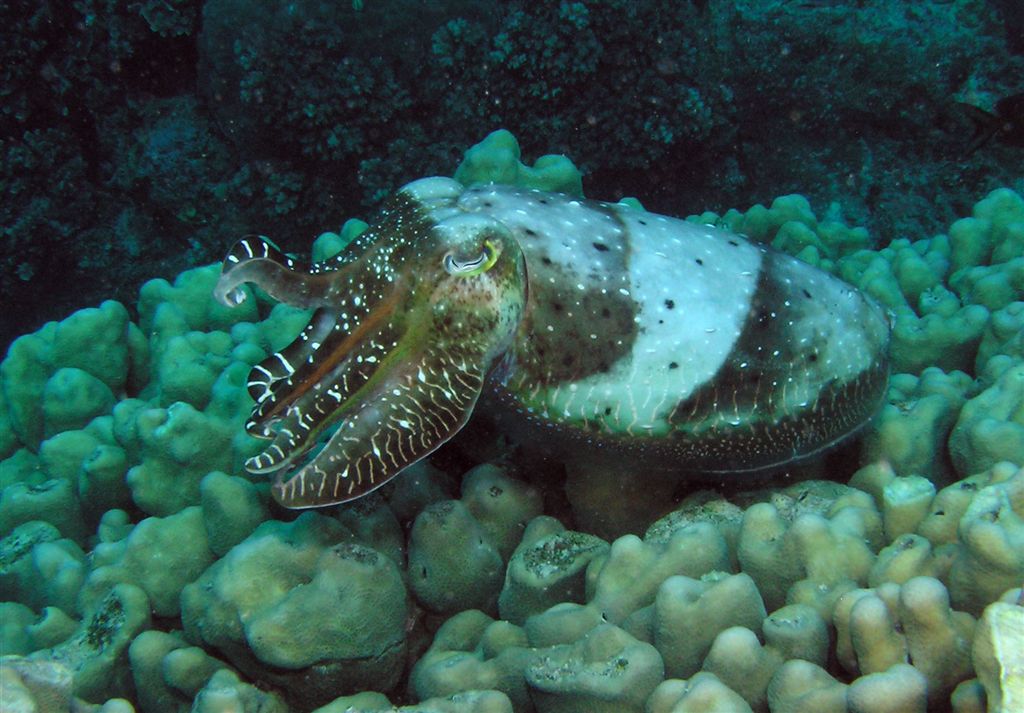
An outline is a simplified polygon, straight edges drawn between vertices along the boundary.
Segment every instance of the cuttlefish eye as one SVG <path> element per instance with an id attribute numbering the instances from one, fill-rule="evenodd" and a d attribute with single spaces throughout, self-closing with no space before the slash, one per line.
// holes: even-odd
<path id="1" fill-rule="evenodd" d="M 346 502 L 370 492 L 438 448 L 465 425 L 498 362 L 508 354 L 528 298 L 525 256 L 509 229 L 490 216 L 462 212 L 451 204 L 462 187 L 440 179 L 423 182 L 403 195 L 421 207 L 374 227 L 378 235 L 366 254 L 336 266 L 301 266 L 260 239 L 242 240 L 228 255 L 216 295 L 227 304 L 237 304 L 242 283 L 253 282 L 269 293 L 316 309 L 309 325 L 289 347 L 252 368 L 248 387 L 257 403 L 246 429 L 256 436 L 272 440 L 267 449 L 245 462 L 251 473 L 274 473 L 273 496 L 286 507 L 301 508 Z M 352 295 L 352 287 L 373 286 Z M 428 212 L 432 201 L 442 201 Z"/>
<path id="2" fill-rule="evenodd" d="M 467 277 L 482 274 L 494 266 L 500 254 L 500 246 L 491 240 L 484 240 L 481 251 L 478 255 L 467 260 L 461 258 L 450 252 L 444 254 L 443 263 L 445 269 L 450 275 Z"/>

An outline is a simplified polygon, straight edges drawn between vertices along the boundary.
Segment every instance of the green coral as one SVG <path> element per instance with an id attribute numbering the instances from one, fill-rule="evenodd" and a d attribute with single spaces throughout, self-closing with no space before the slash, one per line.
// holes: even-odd
<path id="1" fill-rule="evenodd" d="M 995 600 L 1013 609 L 1024 572 L 1021 483 L 1022 238 L 1024 200 L 1010 190 L 994 191 L 946 234 L 870 249 L 870 234 L 843 224 L 833 208 L 820 219 L 801 196 L 784 196 L 768 206 L 695 218 L 730 226 L 833 271 L 881 300 L 895 318 L 894 374 L 885 407 L 866 432 L 850 486 L 816 479 L 744 493 L 699 491 L 673 503 L 671 488 L 652 481 L 638 493 L 621 489 L 623 473 L 575 460 L 562 483 L 547 465 L 515 468 L 516 459 L 477 464 L 492 445 L 465 441 L 356 504 L 291 520 L 268 504 L 266 479 L 246 477 L 243 462 L 258 446 L 241 428 L 252 405 L 245 386 L 250 368 L 291 341 L 310 317 L 254 291 L 240 310 L 227 310 L 210 298 L 218 266 L 198 268 L 142 288 L 136 318 L 119 302 L 88 309 L 17 340 L 0 370 L 0 578 L 2 646 L 32 664 L 4 664 L 4 685 L 33 697 L 39 672 L 59 673 L 64 699 L 127 696 L 144 711 L 214 710 L 217 706 L 390 710 L 380 689 L 425 711 L 688 710 L 702 705 L 723 710 L 864 710 L 958 706 L 974 711 L 1000 694 Z M 465 180 L 506 180 L 576 192 L 582 173 L 563 157 L 525 167 L 512 135 L 498 133 L 467 156 Z M 355 222 L 316 241 L 320 259 L 337 254 L 366 224 Z M 795 478 L 848 475 L 839 458 L 795 469 Z M 598 16 L 565 5 L 565 23 L 591 26 Z M 621 504 L 626 518 L 607 513 Z"/>
<path id="2" fill-rule="evenodd" d="M 507 622 L 497 621 L 477 610 L 467 610 L 450 617 L 437 631 L 429 648 L 416 663 L 410 675 L 410 686 L 419 698 L 448 696 L 461 691 L 481 689 L 495 689 L 508 696 L 517 710 L 528 710 L 531 705 L 524 670 L 533 657 L 526 635 L 521 628 Z"/>
<path id="3" fill-rule="evenodd" d="M 409 586 L 419 603 L 432 612 L 449 614 L 473 608 L 495 614 L 505 572 L 505 564 L 520 541 L 527 522 L 541 513 L 542 505 L 537 489 L 507 475 L 508 469 L 485 463 L 463 475 L 461 500 L 438 500 L 423 507 L 412 524 L 408 538 Z"/>
<path id="4" fill-rule="evenodd" d="M 900 585 L 887 584 L 873 590 L 855 590 L 845 595 L 837 602 L 835 618 L 837 641 L 837 653 L 842 664 L 847 670 L 863 675 L 888 671 L 892 666 L 911 661 L 915 669 L 927 679 L 927 694 L 932 705 L 948 696 L 959 682 L 970 676 L 970 647 L 974 632 L 975 619 L 968 614 L 950 609 L 949 595 L 945 587 L 937 579 L 921 576 Z"/>
<path id="5" fill-rule="evenodd" d="M 478 609 L 495 612 L 504 569 L 501 554 L 463 503 L 459 501 L 445 501 L 427 506 L 416 519 L 409 536 L 410 587 L 418 600 L 431 611 L 450 615 L 466 609 Z"/>
<path id="6" fill-rule="evenodd" d="M 454 173 L 454 179 L 466 185 L 478 183 L 498 183 L 582 196 L 582 175 L 568 157 L 560 155 L 539 156 L 532 167 L 522 164 L 519 143 L 508 130 L 499 130 L 490 134 L 484 140 L 467 150 L 464 158 Z"/>
<path id="7" fill-rule="evenodd" d="M 215 559 L 207 540 L 202 508 L 192 506 L 164 518 L 152 517 L 144 519 L 120 542 L 99 544 L 93 552 L 90 575 L 85 582 L 80 596 L 87 607 L 120 582 L 129 582 L 142 588 L 148 596 L 154 613 L 159 616 L 172 617 L 180 614 L 180 598 L 183 587 L 198 578 Z"/>
<path id="8" fill-rule="evenodd" d="M 78 629 L 66 640 L 50 649 L 33 653 L 36 659 L 60 661 L 71 669 L 74 682 L 73 690 L 75 695 L 87 700 L 105 700 L 109 697 L 130 695 L 132 691 L 131 672 L 128 659 L 128 648 L 133 638 L 151 625 L 151 619 L 148 599 L 142 590 L 132 584 L 119 584 L 87 611 Z"/>
<path id="9" fill-rule="evenodd" d="M 170 713 L 184 713 L 191 710 L 192 702 L 216 671 L 226 668 L 224 663 L 210 656 L 198 647 L 191 647 L 179 635 L 151 629 L 142 633 L 132 641 L 129 651 L 133 680 L 141 710 L 166 711 Z"/>
<path id="10" fill-rule="evenodd" d="M 185 402 L 176 402 L 166 409 L 142 408 L 135 413 L 135 423 L 130 425 L 134 436 L 131 446 L 137 449 L 139 464 L 129 469 L 126 479 L 136 505 L 148 513 L 160 516 L 172 514 L 187 506 L 200 503 L 199 485 L 203 477 L 212 470 L 231 471 L 234 465 L 231 443 L 234 433 L 229 424 L 198 411 Z"/>
<path id="11" fill-rule="evenodd" d="M 800 659 L 822 666 L 828 660 L 830 628 L 814 608 L 802 603 L 781 608 L 762 620 L 760 639 L 753 629 L 741 626 L 726 628 L 715 636 L 703 664 L 703 671 L 688 678 L 690 685 L 675 693 L 682 698 L 692 696 L 698 699 L 703 695 L 728 700 L 735 695 L 753 710 L 762 711 L 767 710 L 767 690 L 772 679 L 787 659 Z M 689 690 L 699 683 L 709 689 L 702 694 Z M 714 681 L 701 682 L 701 675 L 714 675 Z"/>
<path id="12" fill-rule="evenodd" d="M 589 562 L 607 552 L 608 543 L 593 535 L 565 530 L 563 526 L 552 518 L 541 517 L 531 521 L 524 534 L 521 543 L 508 562 L 504 584 L 499 595 L 498 606 L 502 619 L 518 624 L 524 623 L 528 616 L 540 613 L 561 602 L 583 602 L 585 595 L 585 573 Z"/>
<path id="13" fill-rule="evenodd" d="M 0 544 L 0 595 L 4 600 L 21 602 L 39 610 L 54 606 L 67 615 L 75 616 L 80 610 L 80 594 L 88 567 L 86 553 L 73 541 L 62 537 L 55 527 L 40 521 L 30 521 L 15 528 Z"/>
<path id="14" fill-rule="evenodd" d="M 1024 453 L 1024 363 L 1006 369 L 993 384 L 963 405 L 959 418 L 950 435 L 949 444 L 950 454 L 959 473 L 984 470 L 1001 461 L 1021 461 Z"/>
<path id="15" fill-rule="evenodd" d="M 833 268 L 837 259 L 868 247 L 870 242 L 868 231 L 861 227 L 849 227 L 836 217 L 819 220 L 814 213 L 809 201 L 802 195 L 794 194 L 776 198 L 769 207 L 757 203 L 744 213 L 732 208 L 720 216 L 711 211 L 688 217 L 693 222 L 716 225 L 740 234 L 758 242 L 768 243 L 774 247 L 825 269 Z"/>
<path id="16" fill-rule="evenodd" d="M 647 707 L 648 713 L 675 713 L 679 711 L 688 711 L 713 710 L 722 713 L 751 713 L 752 709 L 743 697 L 719 680 L 715 674 L 709 671 L 703 671 L 687 680 L 669 679 L 659 684 L 648 699 Z"/>
<path id="17" fill-rule="evenodd" d="M 52 479 L 36 484 L 21 482 L 7 486 L 0 495 L 0 531 L 9 532 L 19 525 L 33 521 L 45 521 L 58 528 L 63 536 L 82 543 L 88 534 L 77 496 L 71 483 L 63 479 Z"/>
<path id="18" fill-rule="evenodd" d="M 526 669 L 526 679 L 532 690 L 532 697 L 540 713 L 572 713 L 586 711 L 597 713 L 641 713 L 648 697 L 665 675 L 665 669 L 657 649 L 648 643 L 637 640 L 621 629 L 611 624 L 602 624 L 595 627 L 576 643 L 553 646 L 537 655 Z"/>
<path id="19" fill-rule="evenodd" d="M 335 520 L 309 512 L 291 523 L 268 520 L 183 589 L 181 598 L 182 620 L 188 640 L 219 652 L 245 673 L 265 678 L 284 688 L 293 700 L 321 705 L 340 693 L 374 687 L 390 691 L 396 684 L 405 661 L 407 593 L 395 561 L 356 541 L 351 533 Z"/>
<path id="20" fill-rule="evenodd" d="M 969 375 L 958 371 L 948 373 L 936 367 L 928 367 L 920 375 L 896 374 L 891 377 L 886 402 L 866 435 L 862 449 L 863 458 L 867 462 L 887 461 L 896 472 L 911 474 L 925 474 L 935 482 L 944 483 L 953 478 L 944 451 L 944 446 L 974 385 Z"/>
<path id="21" fill-rule="evenodd" d="M 107 301 L 99 308 L 81 310 L 60 323 L 49 323 L 39 331 L 16 340 L 0 366 L 0 387 L 3 391 L 12 429 L 23 445 L 36 449 L 48 431 L 45 409 L 47 385 L 62 368 L 78 370 L 67 374 L 78 374 L 79 383 L 92 377 L 90 385 L 103 384 L 108 390 L 94 388 L 98 393 L 78 406 L 74 423 L 88 415 L 102 412 L 104 406 L 111 406 L 109 395 L 123 393 L 129 382 L 135 356 L 133 335 L 138 329 L 129 319 L 128 311 L 119 302 Z M 51 387 L 51 412 L 61 404 L 52 404 L 58 384 Z M 58 425 L 70 426 L 67 422 L 58 421 L 49 428 L 50 436 Z"/>
<path id="22" fill-rule="evenodd" d="M 688 678 L 700 670 L 715 638 L 720 632 L 736 626 L 759 630 L 766 616 L 765 605 L 753 580 L 746 573 L 732 574 L 717 571 L 707 573 L 698 579 L 677 575 L 665 579 L 658 589 L 653 603 L 632 613 L 623 624 L 624 628 L 642 640 L 650 641 L 660 653 L 664 663 L 665 676 L 672 678 Z"/>
<path id="23" fill-rule="evenodd" d="M 204 687 L 197 692 L 191 711 L 198 713 L 218 713 L 224 710 L 259 711 L 263 713 L 287 713 L 289 709 L 279 696 L 262 690 L 255 686 L 240 679 L 237 674 L 229 670 L 222 669 L 214 673 Z"/>

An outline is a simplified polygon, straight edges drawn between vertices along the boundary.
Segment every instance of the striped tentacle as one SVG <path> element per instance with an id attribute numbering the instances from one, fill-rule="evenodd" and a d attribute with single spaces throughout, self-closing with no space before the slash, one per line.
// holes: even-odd
<path id="1" fill-rule="evenodd" d="M 269 427 L 272 422 L 271 415 L 275 410 L 283 394 L 290 392 L 295 380 L 296 371 L 307 372 L 316 360 L 317 351 L 338 329 L 338 316 L 336 311 L 321 307 L 314 314 L 310 322 L 295 340 L 284 349 L 270 356 L 252 367 L 247 384 L 248 392 L 256 405 L 245 427 L 249 434 L 259 438 L 271 438 L 273 434 Z M 304 374 L 300 373 L 298 379 L 302 380 Z"/>
<path id="2" fill-rule="evenodd" d="M 292 376 L 279 383 L 268 400 L 258 405 L 250 419 L 254 428 L 273 434 L 273 442 L 260 454 L 248 460 L 245 467 L 252 473 L 271 472 L 292 463 L 313 448 L 323 435 L 347 417 L 353 406 L 352 401 L 373 377 L 387 357 L 388 351 L 397 343 L 399 332 L 392 322 L 381 325 L 376 333 L 365 337 L 353 346 L 352 335 L 335 328 L 330 334 L 314 358 L 300 365 Z"/>
<path id="3" fill-rule="evenodd" d="M 320 452 L 300 468 L 287 474 L 279 471 L 273 486 L 275 498 L 286 507 L 297 508 L 323 506 L 353 500 L 381 486 L 407 466 L 426 456 L 452 437 L 468 421 L 487 375 L 480 355 L 451 355 L 428 349 L 416 363 L 405 367 L 397 378 L 390 378 L 362 400 Z"/>

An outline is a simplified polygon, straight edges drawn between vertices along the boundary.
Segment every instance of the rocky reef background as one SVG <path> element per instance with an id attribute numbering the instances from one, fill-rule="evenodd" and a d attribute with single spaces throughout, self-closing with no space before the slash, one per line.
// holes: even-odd
<path id="1" fill-rule="evenodd" d="M 1023 23 L 1016 3 L 966 0 L 909 3 L 808 1 L 500 2 L 355 2 L 212 0 L 77 0 L 73 3 L 17 0 L 0 8 L 6 39 L 0 51 L 0 144 L 4 254 L 0 261 L 0 289 L 5 306 L 0 345 L 74 308 L 112 295 L 128 303 L 143 280 L 214 260 L 235 237 L 246 232 L 268 233 L 291 249 L 348 215 L 368 216 L 384 195 L 408 179 L 450 171 L 466 147 L 501 125 L 514 131 L 527 155 L 559 151 L 575 158 L 592 197 L 643 196 L 649 209 L 671 214 L 749 205 L 795 191 L 807 195 L 818 214 L 833 213 L 868 228 L 876 243 L 939 231 L 995 186 L 1020 187 L 1021 148 L 996 139 L 967 155 L 974 128 L 956 107 L 960 101 L 991 110 L 1000 98 L 1021 91 Z"/>

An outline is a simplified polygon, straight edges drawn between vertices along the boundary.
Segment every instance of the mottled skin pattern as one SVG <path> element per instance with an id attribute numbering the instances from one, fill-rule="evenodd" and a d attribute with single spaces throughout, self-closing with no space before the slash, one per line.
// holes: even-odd
<path id="1" fill-rule="evenodd" d="M 247 431 L 272 443 L 246 465 L 254 473 L 274 473 L 274 496 L 288 507 L 308 507 L 348 501 L 371 491 L 445 442 L 466 423 L 482 393 L 487 408 L 519 427 L 537 427 L 562 445 L 586 444 L 632 455 L 657 468 L 713 472 L 754 470 L 780 465 L 827 448 L 861 426 L 879 406 L 887 380 L 888 323 L 880 310 L 852 287 L 795 259 L 718 230 L 621 206 L 499 186 L 464 187 L 448 179 L 432 178 L 409 184 L 393 197 L 377 222 L 339 256 L 319 265 L 300 265 L 258 238 L 243 239 L 229 253 L 215 294 L 228 305 L 247 298 L 242 283 L 254 282 L 275 298 L 316 311 L 296 342 L 252 369 L 250 392 L 256 403 Z"/>

